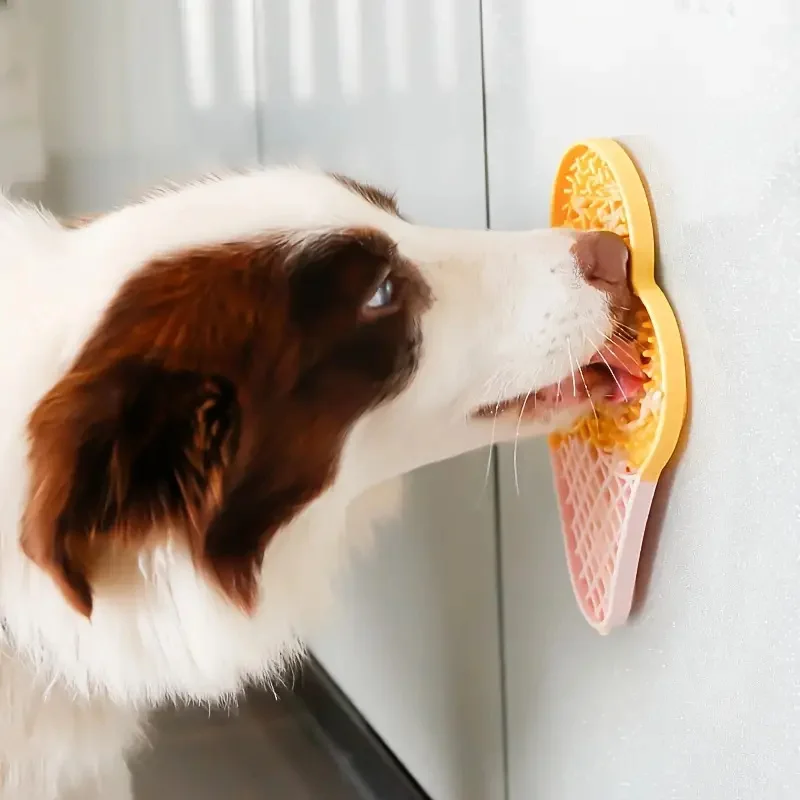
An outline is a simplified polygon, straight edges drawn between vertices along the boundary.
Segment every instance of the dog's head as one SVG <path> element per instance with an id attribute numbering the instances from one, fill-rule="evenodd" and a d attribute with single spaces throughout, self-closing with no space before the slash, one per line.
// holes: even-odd
<path id="1" fill-rule="evenodd" d="M 549 430 L 582 408 L 592 393 L 608 389 L 606 379 L 591 372 L 589 385 L 572 371 L 588 362 L 614 330 L 617 307 L 626 305 L 625 246 L 613 236 L 556 231 L 505 233 L 429 229 L 405 221 L 388 195 L 336 176 L 282 169 L 202 183 L 160 195 L 63 234 L 70 238 L 68 264 L 76 264 L 76 280 L 87 280 L 85 297 L 62 318 L 69 359 L 29 416 L 29 493 L 23 522 L 22 549 L 52 577 L 72 606 L 88 617 L 107 551 L 151 551 L 169 543 L 184 549 L 198 575 L 245 614 L 255 611 L 274 539 L 292 535 L 292 520 L 332 495 L 345 501 L 373 483 L 423 464 L 503 439 Z"/>

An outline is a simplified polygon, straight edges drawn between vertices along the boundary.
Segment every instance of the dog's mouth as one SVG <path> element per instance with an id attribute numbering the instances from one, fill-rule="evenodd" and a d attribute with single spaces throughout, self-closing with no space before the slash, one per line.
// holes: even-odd
<path id="1" fill-rule="evenodd" d="M 642 356 L 635 342 L 616 340 L 605 345 L 586 362 L 558 382 L 490 404 L 482 405 L 472 412 L 472 417 L 492 419 L 501 416 L 512 415 L 518 418 L 538 418 L 549 413 L 573 408 L 589 401 L 594 404 L 625 404 L 643 396 L 646 376 L 642 368 Z"/>

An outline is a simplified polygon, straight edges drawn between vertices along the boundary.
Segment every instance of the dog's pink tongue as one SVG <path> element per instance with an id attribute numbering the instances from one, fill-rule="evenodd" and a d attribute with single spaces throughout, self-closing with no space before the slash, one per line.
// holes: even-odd
<path id="1" fill-rule="evenodd" d="M 568 408 L 584 403 L 589 397 L 600 400 L 610 392 L 613 381 L 609 373 L 604 373 L 591 369 L 583 369 L 583 375 L 578 372 L 551 386 L 547 386 L 537 392 L 536 399 L 546 404 L 563 408 Z"/>
<path id="2" fill-rule="evenodd" d="M 625 403 L 637 398 L 644 393 L 645 379 L 617 369 L 613 367 L 612 385 L 609 387 L 610 391 L 606 393 L 605 400 L 612 403 Z"/>
<path id="3" fill-rule="evenodd" d="M 543 403 L 566 408 L 583 403 L 589 398 L 594 400 L 615 403 L 628 402 L 643 393 L 646 377 L 641 364 L 641 356 L 635 343 L 616 342 L 607 345 L 591 359 L 588 366 L 557 383 L 542 389 L 537 393 L 537 400 Z M 591 365 L 600 365 L 602 369 L 595 368 Z"/>
<path id="4" fill-rule="evenodd" d="M 617 373 L 618 371 L 642 379 L 646 379 L 641 360 L 641 353 L 634 342 L 621 342 L 615 341 L 612 343 L 608 342 L 590 360 L 589 364 L 603 364 Z"/>
<path id="5" fill-rule="evenodd" d="M 641 354 L 634 342 L 616 342 L 608 343 L 591 359 L 590 364 L 601 364 L 609 369 L 611 382 L 605 395 L 605 400 L 614 403 L 624 403 L 636 398 L 644 393 L 644 387 L 647 377 L 642 367 Z"/>

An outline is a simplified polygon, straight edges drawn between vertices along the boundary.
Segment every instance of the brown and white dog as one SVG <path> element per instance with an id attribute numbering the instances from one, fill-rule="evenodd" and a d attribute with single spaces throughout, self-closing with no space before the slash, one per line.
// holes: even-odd
<path id="1" fill-rule="evenodd" d="M 306 624 L 326 606 L 331 574 L 348 544 L 342 516 L 352 498 L 383 479 L 490 443 L 545 432 L 569 422 L 592 396 L 616 392 L 611 370 L 572 371 L 591 362 L 616 325 L 616 308 L 627 303 L 625 245 L 612 235 L 551 230 L 505 233 L 430 229 L 407 222 L 384 193 L 336 176 L 284 167 L 203 182 L 158 194 L 72 230 L 35 208 L 0 199 L 0 314 L 3 386 L 0 428 L 0 800 L 122 800 L 131 796 L 124 755 L 138 741 L 141 713 L 171 699 L 217 702 L 274 673 L 296 652 Z"/>

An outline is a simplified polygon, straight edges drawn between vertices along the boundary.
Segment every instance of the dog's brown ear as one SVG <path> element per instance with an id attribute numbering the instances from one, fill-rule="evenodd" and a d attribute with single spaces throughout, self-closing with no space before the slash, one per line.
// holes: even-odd
<path id="1" fill-rule="evenodd" d="M 220 509 L 223 499 L 225 473 L 237 451 L 240 429 L 240 410 L 235 386 L 225 378 L 173 370 L 139 359 L 123 360 L 95 375 L 73 370 L 45 396 L 32 415 L 29 423 L 31 488 L 23 522 L 22 545 L 26 554 L 52 576 L 70 603 L 87 617 L 92 613 L 92 592 L 88 566 L 95 548 L 118 543 L 140 544 L 156 531 L 185 531 L 193 556 L 203 557 L 205 528 Z"/>

